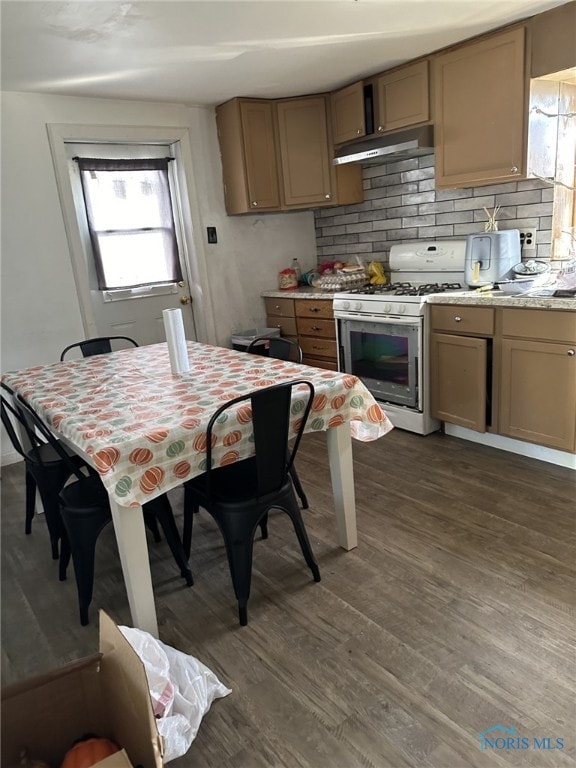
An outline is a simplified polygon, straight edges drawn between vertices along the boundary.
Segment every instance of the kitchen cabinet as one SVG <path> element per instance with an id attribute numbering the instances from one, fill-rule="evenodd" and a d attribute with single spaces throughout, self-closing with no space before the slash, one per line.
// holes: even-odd
<path id="1" fill-rule="evenodd" d="M 494 329 L 494 312 L 492 308 L 453 306 L 431 306 L 430 319 L 432 331 L 430 335 L 430 375 L 431 409 L 432 417 L 484 433 L 491 419 L 492 336 Z"/>
<path id="2" fill-rule="evenodd" d="M 332 306 L 332 301 L 324 299 L 295 299 L 295 309 L 298 333 L 298 340 L 303 353 L 303 363 L 332 370 L 338 370 L 337 357 L 336 332 Z"/>
<path id="3" fill-rule="evenodd" d="M 364 103 L 364 84 L 361 80 L 331 94 L 332 132 L 333 143 L 338 144 L 360 138 L 366 135 L 366 127 Z"/>
<path id="4" fill-rule="evenodd" d="M 576 67 L 576 43 L 575 39 L 576 21 L 576 2 L 573 1 L 532 17 L 528 22 L 531 39 L 531 58 L 530 77 L 536 78 L 565 71 Z"/>
<path id="5" fill-rule="evenodd" d="M 466 187 L 523 178 L 526 173 L 526 134 L 528 87 L 525 63 L 525 28 L 520 26 L 481 39 L 465 43 L 433 58 L 435 103 L 436 188 Z"/>
<path id="6" fill-rule="evenodd" d="M 502 311 L 502 329 L 500 383 L 499 432 L 503 435 L 570 452 L 576 451 L 576 312 L 548 312 L 543 310 L 511 309 Z"/>
<path id="7" fill-rule="evenodd" d="M 430 120 L 429 73 L 429 64 L 427 59 L 379 75 L 375 81 L 375 90 L 376 94 L 375 103 L 375 132 L 381 133 L 419 124 Z"/>
<path id="8" fill-rule="evenodd" d="M 217 121 L 222 161 L 226 208 L 229 214 L 294 210 L 357 203 L 363 201 L 362 170 L 359 166 L 346 166 L 336 167 L 332 165 L 333 146 L 328 133 L 328 96 L 320 95 L 295 99 L 273 100 L 235 99 L 217 107 Z"/>
<path id="9" fill-rule="evenodd" d="M 276 106 L 278 120 L 279 146 L 281 161 L 283 198 L 286 206 L 295 206 L 325 204 L 331 201 L 333 196 L 332 180 L 325 97 L 319 96 L 279 101 Z"/>
<path id="10" fill-rule="evenodd" d="M 280 205 L 280 200 L 273 104 L 267 100 L 234 99 L 216 108 L 216 115 L 222 162 L 226 209 L 229 214 L 243 213 L 252 210 L 277 210 Z"/>
<path id="11" fill-rule="evenodd" d="M 317 367 L 333 370 L 338 370 L 337 359 L 336 332 L 331 299 L 301 298 L 287 298 L 265 297 L 266 317 L 267 327 L 279 328 L 282 336 L 293 339 L 299 343 L 303 353 L 303 363 Z"/>
<path id="12" fill-rule="evenodd" d="M 282 178 L 281 191 L 283 208 L 289 209 L 351 204 L 363 201 L 362 170 L 358 165 L 334 166 L 331 161 L 333 156 L 333 145 L 328 132 L 328 95 L 315 96 L 277 101 L 276 105 Z"/>
<path id="13" fill-rule="evenodd" d="M 298 333 L 296 323 L 294 299 L 288 298 L 279 298 L 268 297 L 264 298 L 266 310 L 266 327 L 275 328 L 279 328 L 281 336 L 297 341 Z"/>

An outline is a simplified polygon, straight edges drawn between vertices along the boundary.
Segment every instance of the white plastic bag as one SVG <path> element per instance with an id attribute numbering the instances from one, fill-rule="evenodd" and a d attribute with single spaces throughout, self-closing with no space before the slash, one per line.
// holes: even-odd
<path id="1" fill-rule="evenodd" d="M 209 710 L 213 699 L 228 696 L 232 691 L 222 684 L 211 670 L 195 658 L 166 645 L 148 633 L 131 627 L 119 626 L 121 631 L 144 664 L 148 680 L 158 730 L 164 741 L 164 764 L 185 754 L 190 747 L 198 731 L 203 716 Z"/>

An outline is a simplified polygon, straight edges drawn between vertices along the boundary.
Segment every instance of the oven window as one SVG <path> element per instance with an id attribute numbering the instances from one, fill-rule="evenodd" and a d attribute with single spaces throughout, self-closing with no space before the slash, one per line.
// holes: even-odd
<path id="1" fill-rule="evenodd" d="M 419 407 L 418 360 L 420 341 L 420 323 L 373 322 L 351 319 L 342 319 L 339 326 L 343 357 L 343 370 L 359 377 L 375 397 L 383 401 L 410 407 Z"/>
<path id="2" fill-rule="evenodd" d="M 352 330 L 350 334 L 351 353 L 354 374 L 358 376 L 387 381 L 398 385 L 409 386 L 409 339 L 404 336 L 394 336 L 378 333 L 356 331 Z"/>

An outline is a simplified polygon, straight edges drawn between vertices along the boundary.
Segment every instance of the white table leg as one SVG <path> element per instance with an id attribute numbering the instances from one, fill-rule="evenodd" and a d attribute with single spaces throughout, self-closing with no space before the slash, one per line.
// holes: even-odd
<path id="1" fill-rule="evenodd" d="M 352 445 L 349 423 L 327 430 L 328 452 L 337 527 L 337 536 L 338 542 L 344 549 L 349 550 L 357 546 L 356 510 L 355 503 L 352 452 Z"/>
<path id="2" fill-rule="evenodd" d="M 135 507 L 121 507 L 110 498 L 112 516 L 132 619 L 133 626 L 158 637 L 158 628 L 143 515 L 142 510 Z"/>

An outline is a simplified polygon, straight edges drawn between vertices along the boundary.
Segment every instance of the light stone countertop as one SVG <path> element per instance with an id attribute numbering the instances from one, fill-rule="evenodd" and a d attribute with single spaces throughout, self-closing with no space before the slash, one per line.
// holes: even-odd
<path id="1" fill-rule="evenodd" d="M 549 297 L 529 297 L 496 295 L 495 292 L 478 293 L 474 291 L 461 292 L 463 293 L 435 294 L 426 297 L 426 303 L 431 304 L 458 305 L 504 307 L 546 309 L 576 311 L 576 299 L 572 298 Z"/>
<path id="2" fill-rule="evenodd" d="M 261 297 L 301 299 L 304 298 L 328 300 L 332 301 L 334 296 L 334 292 L 326 291 L 322 291 L 316 288 L 306 286 L 291 290 L 278 290 L 280 289 L 265 291 L 261 293 Z"/>
<path id="3" fill-rule="evenodd" d="M 463 291 L 446 294 L 435 294 L 424 297 L 426 303 L 431 304 L 482 306 L 528 308 L 562 310 L 576 311 L 576 298 L 507 296 L 491 292 L 479 293 L 475 291 Z M 333 301 L 334 292 L 323 291 L 310 287 L 301 287 L 293 290 L 270 290 L 261 292 L 261 297 L 298 299 L 307 298 Z"/>

